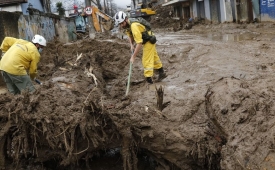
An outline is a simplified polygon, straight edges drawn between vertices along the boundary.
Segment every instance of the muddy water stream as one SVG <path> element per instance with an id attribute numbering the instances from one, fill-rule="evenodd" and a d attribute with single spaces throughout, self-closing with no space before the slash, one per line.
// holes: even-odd
<path id="1" fill-rule="evenodd" d="M 177 100 L 190 97 L 195 95 L 203 89 L 207 88 L 214 80 L 224 76 L 233 76 L 240 77 L 245 74 L 241 69 L 242 67 L 238 61 L 231 57 L 227 58 L 226 54 L 231 55 L 233 54 L 222 50 L 222 48 L 218 49 L 218 53 L 214 52 L 219 44 L 224 44 L 225 48 L 227 43 L 233 43 L 237 41 L 247 40 L 246 36 L 226 34 L 225 35 L 212 33 L 200 34 L 189 34 L 178 32 L 174 33 L 159 34 L 158 38 L 158 49 L 161 57 L 164 58 L 164 68 L 168 64 L 168 78 L 161 83 L 156 85 L 163 85 L 167 93 L 176 95 L 171 95 Z M 224 62 L 225 58 L 231 62 Z M 153 91 L 155 87 L 150 87 L 151 91 Z M 239 53 L 234 56 L 237 57 Z M 223 52 L 223 55 L 219 54 Z"/>

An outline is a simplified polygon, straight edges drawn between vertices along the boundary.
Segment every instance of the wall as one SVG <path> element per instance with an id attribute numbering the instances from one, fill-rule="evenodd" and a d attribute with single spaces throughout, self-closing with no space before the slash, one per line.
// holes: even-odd
<path id="1" fill-rule="evenodd" d="M 225 22 L 226 18 L 225 4 L 225 2 L 224 1 L 220 1 L 220 13 L 221 19 L 220 17 L 221 20 L 220 21 L 221 23 Z"/>
<path id="2" fill-rule="evenodd" d="M 231 0 L 223 0 L 225 1 L 220 1 L 221 20 L 222 24 L 224 22 L 233 22 L 233 16 L 231 4 Z"/>
<path id="3" fill-rule="evenodd" d="M 76 32 L 76 30 L 74 20 L 66 20 L 62 19 L 64 20 L 60 20 L 55 23 L 56 33 L 56 35 L 59 41 L 64 43 L 73 41 L 77 39 L 77 36 L 72 32 Z"/>
<path id="4" fill-rule="evenodd" d="M 233 22 L 236 22 L 237 19 L 236 14 L 237 14 L 236 11 L 236 0 L 231 0 L 232 16 L 233 14 L 232 18 L 233 16 Z"/>
<path id="5" fill-rule="evenodd" d="M 191 17 L 196 20 L 198 16 L 197 13 L 197 5 L 196 0 L 192 0 L 194 1 L 190 1 L 190 7 Z"/>
<path id="6" fill-rule="evenodd" d="M 261 17 L 261 21 L 273 21 L 274 23 L 275 19 L 275 1 L 273 0 L 260 0 Z"/>
<path id="7" fill-rule="evenodd" d="M 197 9 L 198 13 L 197 16 L 198 14 L 198 19 L 205 19 L 205 9 L 204 2 L 205 4 L 204 0 L 200 1 L 202 0 L 197 0 Z"/>
<path id="8" fill-rule="evenodd" d="M 47 41 L 49 41 L 53 40 L 56 34 L 55 32 L 55 28 L 53 20 L 55 19 L 53 19 L 48 17 L 37 15 L 21 15 L 19 19 L 18 20 L 18 27 L 19 37 L 26 40 L 31 40 L 33 36 L 33 35 L 38 34 L 44 36 Z"/>
<path id="9" fill-rule="evenodd" d="M 222 22 L 220 20 L 220 5 L 219 0 L 210 0 L 210 6 L 211 22 L 215 24 Z"/>
<path id="10" fill-rule="evenodd" d="M 204 0 L 205 12 L 205 22 L 207 23 L 211 23 L 211 15 L 210 8 L 210 4 L 209 0 Z"/>
<path id="11" fill-rule="evenodd" d="M 240 0 L 240 4 L 239 7 L 240 9 L 238 15 L 240 16 L 238 16 L 240 21 L 243 22 L 247 21 L 248 19 L 248 13 L 247 9 L 248 11 L 247 0 Z"/>
<path id="12" fill-rule="evenodd" d="M 22 15 L 22 13 L 8 12 L 4 11 L 0 11 L 0 44 L 5 36 L 10 36 L 20 38 L 27 40 L 31 40 L 31 39 L 35 34 L 39 34 L 45 37 L 46 40 L 49 41 L 53 40 L 57 35 L 60 42 L 65 43 L 76 40 L 77 38 L 73 32 L 75 31 L 75 26 L 74 19 L 65 18 L 61 18 L 58 16 L 50 14 L 38 13 L 31 15 Z"/>

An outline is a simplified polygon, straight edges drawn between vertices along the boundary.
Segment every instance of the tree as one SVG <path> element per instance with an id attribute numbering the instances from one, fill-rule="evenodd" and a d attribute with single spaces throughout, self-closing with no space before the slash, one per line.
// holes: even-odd
<path id="1" fill-rule="evenodd" d="M 99 10 L 102 10 L 102 6 L 100 2 L 100 0 L 96 0 L 97 4 Z"/>
<path id="2" fill-rule="evenodd" d="M 106 3 L 106 5 L 104 4 L 104 5 L 106 9 L 107 10 L 105 10 L 108 15 L 113 16 L 117 11 L 117 5 L 112 1 L 114 0 L 106 0 L 104 3 Z"/>
<path id="3" fill-rule="evenodd" d="M 62 2 L 57 2 L 56 4 L 57 10 L 60 16 L 64 16 L 65 14 L 65 8 L 64 10 Z"/>
<path id="4" fill-rule="evenodd" d="M 107 6 L 106 0 L 104 0 L 104 11 L 107 15 L 109 12 L 109 10 Z"/>
<path id="5" fill-rule="evenodd" d="M 112 2 L 111 2 L 110 6 L 111 4 L 111 9 L 110 14 L 111 16 L 115 15 L 115 14 L 117 11 L 117 4 L 116 4 Z"/>

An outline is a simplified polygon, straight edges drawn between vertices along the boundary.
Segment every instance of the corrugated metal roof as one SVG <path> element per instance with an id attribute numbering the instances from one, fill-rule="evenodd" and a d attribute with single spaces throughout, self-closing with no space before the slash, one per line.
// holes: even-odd
<path id="1" fill-rule="evenodd" d="M 6 5 L 18 3 L 26 3 L 29 1 L 27 0 L 0 0 L 0 5 Z"/>

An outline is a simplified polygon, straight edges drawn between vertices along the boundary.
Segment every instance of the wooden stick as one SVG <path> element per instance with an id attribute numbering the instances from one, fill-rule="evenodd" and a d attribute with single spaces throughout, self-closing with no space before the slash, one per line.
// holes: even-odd
<path id="1" fill-rule="evenodd" d="M 128 95 L 130 86 L 130 81 L 132 69 L 132 62 L 130 62 L 130 66 L 129 71 L 128 79 L 126 93 L 126 97 Z"/>
<path id="2" fill-rule="evenodd" d="M 163 86 L 160 86 L 158 89 L 157 86 L 155 86 L 156 90 L 157 102 L 157 106 L 158 110 L 162 111 L 163 109 L 163 100 L 164 90 Z"/>

